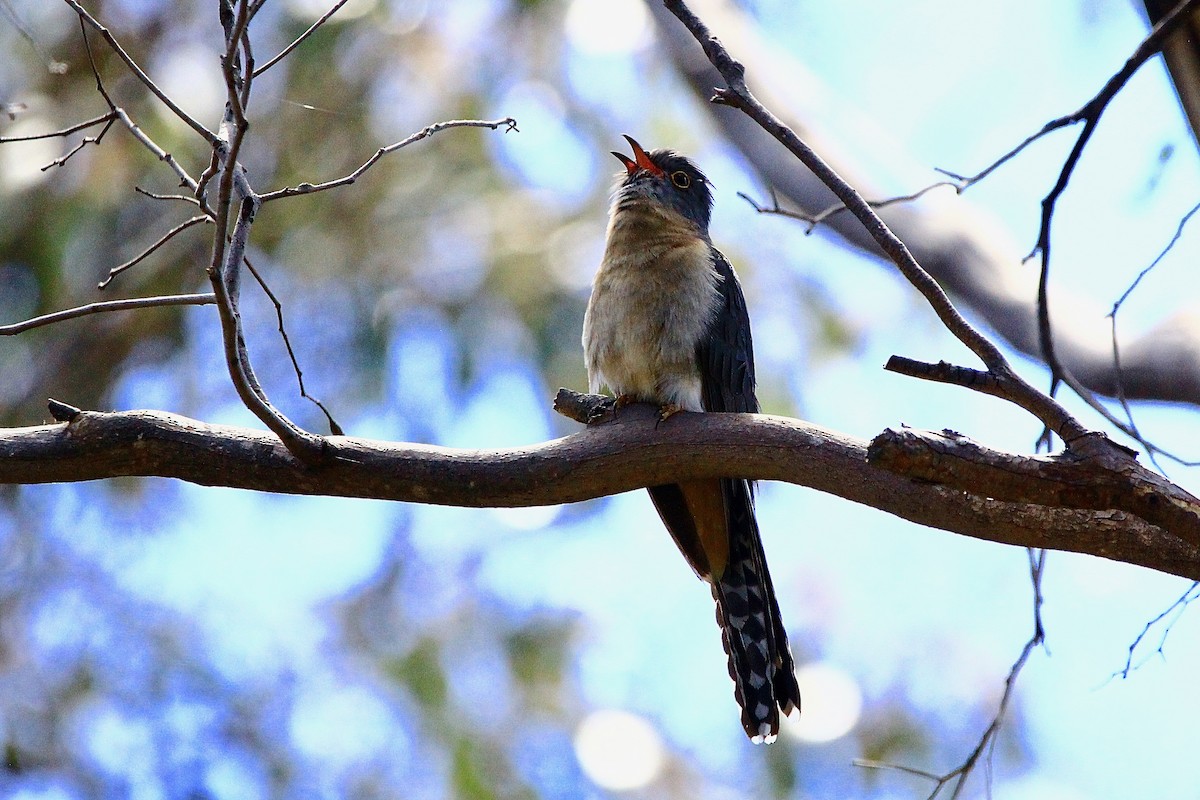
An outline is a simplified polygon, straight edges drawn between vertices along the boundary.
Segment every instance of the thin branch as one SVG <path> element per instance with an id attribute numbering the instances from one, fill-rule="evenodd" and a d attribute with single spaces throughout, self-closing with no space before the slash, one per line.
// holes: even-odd
<path id="1" fill-rule="evenodd" d="M 843 203 L 832 204 L 814 215 L 781 208 L 773 192 L 772 195 L 773 207 L 768 207 L 761 205 L 742 192 L 737 192 L 738 196 L 749 203 L 758 213 L 775 214 L 803 221 L 808 224 L 804 232 L 809 236 L 822 223 L 837 214 L 848 209 Z M 937 181 L 911 193 L 879 200 L 867 201 L 870 207 L 877 210 L 897 204 L 916 201 L 932 190 L 943 187 L 955 188 L 956 193 L 961 193 L 963 187 L 956 181 Z"/>
<path id="2" fill-rule="evenodd" d="M 62 166 L 73 156 L 89 144 L 99 145 L 116 120 L 115 114 L 104 126 L 100 132 L 95 136 L 86 136 L 77 144 L 63 155 L 44 165 L 39 170 L 44 172 L 56 167 Z"/>
<path id="3" fill-rule="evenodd" d="M 1119 676 L 1123 679 L 1128 679 L 1130 672 L 1137 669 L 1154 655 L 1166 658 L 1164 650 L 1166 639 L 1171 629 L 1178 620 L 1188 605 L 1200 598 L 1200 582 L 1193 582 L 1181 596 L 1177 599 L 1166 609 L 1147 623 L 1128 648 L 1127 657 L 1123 668 L 1113 673 L 1110 680 Z M 1144 659 L 1136 665 L 1132 664 L 1135 652 L 1152 629 L 1168 616 L 1173 614 L 1173 618 L 1165 625 L 1157 647 L 1154 653 Z"/>
<path id="4" fill-rule="evenodd" d="M 1114 303 L 1108 315 L 1111 322 L 1111 341 L 1114 367 L 1116 378 L 1116 396 L 1126 415 L 1128 429 L 1149 453 L 1151 460 L 1160 454 L 1184 466 L 1197 466 L 1200 461 L 1185 460 L 1166 451 L 1147 440 L 1138 431 L 1125 390 L 1117 327 L 1117 315 L 1122 306 L 1149 273 L 1155 269 L 1181 238 L 1186 225 L 1200 210 L 1200 202 L 1189 210 L 1181 219 L 1172 237 L 1150 264 L 1141 270 L 1119 298 Z"/>
<path id="5" fill-rule="evenodd" d="M 244 84 L 238 61 L 238 49 L 249 19 L 247 2 L 238 2 L 236 14 L 229 0 L 222 0 L 219 10 L 227 42 L 221 62 L 226 85 L 226 109 L 217 143 L 214 147 L 214 163 L 219 165 L 220 177 L 216 207 L 217 234 L 214 238 L 211 260 L 207 271 L 216 296 L 227 367 L 236 392 L 246 407 L 266 425 L 301 462 L 311 466 L 321 463 L 327 450 L 323 439 L 302 429 L 285 416 L 270 402 L 255 375 L 246 347 L 239 309 L 240 272 L 254 219 L 261 202 L 250 186 L 237 157 L 249 126 L 242 103 Z M 236 201 L 238 212 L 230 231 L 230 210 Z"/>
<path id="6" fill-rule="evenodd" d="M 1172 237 L 1150 264 L 1141 270 L 1117 301 L 1115 301 L 1109 315 L 1114 317 L 1121 307 L 1141 282 L 1163 259 L 1174 247 L 1181 238 L 1187 224 L 1200 210 L 1200 203 L 1196 203 L 1181 219 Z"/>
<path id="7" fill-rule="evenodd" d="M 102 36 L 135 76 L 181 120 L 212 145 L 217 144 L 217 136 L 188 114 L 160 89 L 157 85 L 141 68 L 137 63 L 122 47 L 113 34 L 75 0 L 64 0 L 82 19 Z"/>
<path id="8" fill-rule="evenodd" d="M 0 335 L 16 335 L 35 328 L 97 313 L 166 306 L 195 305 L 213 304 L 217 301 L 212 293 L 197 294 L 169 295 L 96 302 L 73 308 L 51 313 L 16 323 L 0 326 Z"/>
<path id="9" fill-rule="evenodd" d="M 994 373 L 952 364 L 943 360 L 933 364 L 895 355 L 889 358 L 884 367 L 885 370 L 910 377 L 959 386 L 983 393 L 1003 398 L 1004 390 Z"/>
<path id="10" fill-rule="evenodd" d="M 504 126 L 506 132 L 518 130 L 516 121 L 510 117 L 496 120 L 452 120 L 439 122 L 426 127 L 403 140 L 379 149 L 365 162 L 351 173 L 340 178 L 319 184 L 305 183 L 262 194 L 260 198 L 263 202 L 322 191 L 354 183 L 364 173 L 383 157 L 438 132 L 449 128 L 464 127 L 488 128 L 494 130 Z"/>
<path id="11" fill-rule="evenodd" d="M 287 46 L 283 50 L 260 67 L 253 71 L 253 77 L 257 77 L 268 70 L 280 61 L 301 44 L 318 29 L 326 23 L 348 0 L 339 0 L 324 15 L 315 22 L 303 33 Z"/>
<path id="12" fill-rule="evenodd" d="M 173 200 L 182 201 L 200 207 L 200 202 L 195 196 L 175 194 L 165 194 L 152 192 L 135 185 L 134 191 L 152 199 L 161 200 Z"/>
<path id="13" fill-rule="evenodd" d="M 141 262 L 177 235 L 194 226 L 203 223 L 212 222 L 211 218 L 206 215 L 197 215 L 183 222 L 171 229 L 156 241 L 133 258 L 111 269 L 105 279 L 98 284 L 97 288 L 101 290 L 105 289 L 117 275 Z"/>
<path id="14" fill-rule="evenodd" d="M 1026 642 L 1020 654 L 1011 667 L 1005 682 L 1003 692 L 995 714 L 991 722 L 982 735 L 977 745 L 959 767 L 943 776 L 938 786 L 929 796 L 929 800 L 933 800 L 941 791 L 943 787 L 953 782 L 954 786 L 950 796 L 952 800 L 959 797 L 964 788 L 967 779 L 977 766 L 980 758 L 986 754 L 989 765 L 996 740 L 1006 715 L 1008 707 L 1013 695 L 1017 679 L 1034 648 L 1042 642 L 1036 631 Z"/>
<path id="15" fill-rule="evenodd" d="M 30 141 L 51 138 L 64 137 L 76 132 L 105 123 L 110 123 L 115 116 L 113 110 L 106 113 L 85 121 L 60 130 L 40 134 L 6 137 L 0 136 L 0 144 L 6 144 L 15 142 Z"/>
<path id="16" fill-rule="evenodd" d="M 1050 393 L 1052 397 L 1059 383 L 1065 380 L 1067 371 L 1059 359 L 1055 350 L 1049 314 L 1048 289 L 1051 260 L 1051 229 L 1054 212 L 1058 201 L 1064 192 L 1088 142 L 1095 131 L 1101 117 L 1114 97 L 1121 91 L 1132 76 L 1148 59 L 1160 52 L 1163 43 L 1200 5 L 1200 0 L 1182 0 L 1158 22 L 1120 69 L 1110 78 L 1096 95 L 1078 110 L 1050 122 L 984 171 L 968 179 L 946 172 L 950 176 L 964 182 L 964 186 L 977 181 L 1014 156 L 1032 142 L 1051 131 L 1080 122 L 1084 124 L 1058 175 L 1056 182 L 1042 201 L 1042 210 L 1037 241 L 1028 258 L 1040 252 L 1041 258 L 1038 285 L 1037 318 L 1041 354 L 1051 373 Z M 1073 378 L 1068 382 L 1073 389 L 1083 384 Z"/>
<path id="17" fill-rule="evenodd" d="M 1027 410 L 1060 436 L 1070 446 L 1088 436 L 1089 431 L 1058 403 L 1035 388 L 1014 372 L 1000 350 L 962 317 L 939 285 L 917 262 L 903 242 L 895 236 L 864 199 L 811 148 L 754 97 L 746 85 L 743 66 L 733 58 L 720 42 L 682 0 L 665 0 L 665 7 L 678 18 L 700 44 L 709 60 L 722 76 L 728 87 L 715 90 L 713 101 L 739 109 L 780 142 L 825 184 L 864 226 L 878 245 L 897 266 L 903 275 L 922 293 L 945 326 L 976 355 L 1004 386 L 1006 399 Z"/>
<path id="18" fill-rule="evenodd" d="M 181 183 L 195 190 L 196 183 L 182 166 L 168 153 L 160 147 L 130 118 L 123 108 L 117 106 L 103 84 L 86 29 L 84 17 L 80 17 L 81 34 L 98 92 L 106 102 L 112 115 L 119 119 L 129 132 L 161 161 L 165 163 L 179 176 Z"/>
<path id="19" fill-rule="evenodd" d="M 952 364 L 944 361 L 933 364 L 894 355 L 884 365 L 885 370 L 924 380 L 955 385 L 1003 399 L 1006 395 L 1003 386 L 992 373 Z M 1118 429 L 1133 439 L 1154 458 L 1155 454 L 1160 454 L 1186 466 L 1191 464 L 1146 440 L 1132 423 L 1132 415 L 1128 424 L 1118 418 L 1085 386 L 1078 382 L 1070 372 L 1063 374 L 1063 380 L 1098 413 Z"/>
<path id="20" fill-rule="evenodd" d="M 263 277 L 247 258 L 244 263 L 251 273 L 274 307 L 277 318 L 278 331 L 284 344 L 297 379 L 300 396 L 315 404 L 325 416 L 332 435 L 344 435 L 344 431 L 321 400 L 309 394 L 306 390 L 304 382 L 303 373 L 285 327 L 282 305 Z"/>
<path id="21" fill-rule="evenodd" d="M 1044 549 L 1027 548 L 1031 582 L 1034 592 L 1033 614 L 1034 622 L 1033 631 L 1006 677 L 1005 686 L 995 713 L 970 754 L 954 769 L 941 775 L 904 765 L 868 760 L 854 760 L 856 766 L 881 770 L 896 771 L 928 779 L 934 785 L 926 800 L 935 800 L 946 788 L 951 788 L 950 799 L 954 800 L 960 796 L 968 780 L 982 759 L 985 767 L 987 797 L 991 797 L 992 765 L 996 743 L 1012 698 L 1017 679 L 1034 648 L 1043 643 L 1045 635 L 1041 612 L 1043 602 L 1042 587 L 1046 553 Z"/>

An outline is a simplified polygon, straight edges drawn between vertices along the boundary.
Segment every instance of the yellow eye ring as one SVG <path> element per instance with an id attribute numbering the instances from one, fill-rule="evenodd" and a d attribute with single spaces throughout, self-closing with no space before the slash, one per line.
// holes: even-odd
<path id="1" fill-rule="evenodd" d="M 673 184 L 681 189 L 689 189 L 691 182 L 690 177 L 683 171 L 681 170 L 673 173 L 670 175 Z"/>

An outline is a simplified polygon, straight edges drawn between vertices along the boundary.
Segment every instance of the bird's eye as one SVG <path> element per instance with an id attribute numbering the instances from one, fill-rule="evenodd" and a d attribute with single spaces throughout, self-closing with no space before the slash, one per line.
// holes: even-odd
<path id="1" fill-rule="evenodd" d="M 681 189 L 687 189 L 690 187 L 691 181 L 690 177 L 683 171 L 676 171 L 670 176 L 674 185 Z"/>

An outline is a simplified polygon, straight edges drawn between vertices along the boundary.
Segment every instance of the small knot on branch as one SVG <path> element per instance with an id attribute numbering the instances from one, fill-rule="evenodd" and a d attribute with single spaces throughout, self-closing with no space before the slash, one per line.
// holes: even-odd
<path id="1" fill-rule="evenodd" d="M 49 412 L 55 421 L 69 423 L 75 420 L 83 411 L 79 408 L 71 405 L 64 402 L 49 398 L 47 404 Z"/>

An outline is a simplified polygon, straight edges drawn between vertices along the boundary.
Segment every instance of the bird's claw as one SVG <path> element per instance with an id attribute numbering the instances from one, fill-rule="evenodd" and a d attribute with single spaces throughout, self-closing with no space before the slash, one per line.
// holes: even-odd
<path id="1" fill-rule="evenodd" d="M 655 427 L 664 422 L 669 418 L 677 413 L 684 410 L 682 406 L 674 403 L 660 405 L 658 419 Z"/>

